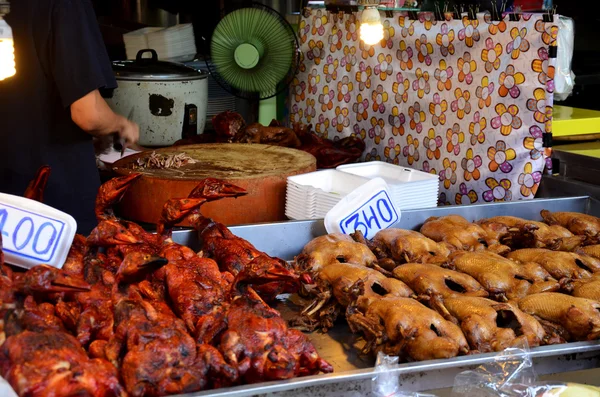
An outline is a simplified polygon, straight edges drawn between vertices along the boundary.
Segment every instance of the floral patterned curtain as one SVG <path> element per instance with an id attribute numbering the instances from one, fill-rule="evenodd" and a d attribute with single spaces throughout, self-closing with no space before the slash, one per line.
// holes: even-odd
<path id="1" fill-rule="evenodd" d="M 551 132 L 554 68 L 557 28 L 553 22 L 545 22 L 542 14 L 522 14 L 517 22 L 507 16 L 501 21 L 491 21 L 488 15 L 479 14 L 476 19 L 436 21 L 432 14 L 420 13 L 418 21 L 396 12 L 392 18 L 383 18 L 385 37 L 380 43 L 372 46 L 366 45 L 359 39 L 357 14 L 329 13 L 324 9 L 306 9 L 300 24 L 301 59 L 300 72 L 291 87 L 291 121 L 312 124 L 317 133 L 333 140 L 352 135 L 362 138 L 366 145 L 363 161 L 380 160 L 411 167 L 439 175 L 441 182 L 440 204 L 460 204 L 533 198 L 541 179 L 549 149 L 544 148 L 544 134 Z"/>

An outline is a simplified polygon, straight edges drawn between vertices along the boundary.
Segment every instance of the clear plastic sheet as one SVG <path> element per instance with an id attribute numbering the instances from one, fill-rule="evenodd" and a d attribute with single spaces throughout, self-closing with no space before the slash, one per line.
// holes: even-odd
<path id="1" fill-rule="evenodd" d="M 372 391 L 371 396 L 376 397 L 435 397 L 434 395 L 428 394 L 408 392 L 402 392 L 400 382 L 401 378 L 395 373 L 391 371 L 396 364 L 397 366 L 399 358 L 396 356 L 389 356 L 380 352 L 379 351 L 375 366 L 375 370 L 377 373 L 372 379 Z"/>
<path id="2" fill-rule="evenodd" d="M 563 16 L 559 16 L 557 23 L 558 27 L 558 39 L 557 57 L 554 84 L 555 86 L 554 96 L 557 101 L 565 100 L 573 91 L 575 76 L 571 69 L 574 47 L 574 22 L 571 18 Z"/>

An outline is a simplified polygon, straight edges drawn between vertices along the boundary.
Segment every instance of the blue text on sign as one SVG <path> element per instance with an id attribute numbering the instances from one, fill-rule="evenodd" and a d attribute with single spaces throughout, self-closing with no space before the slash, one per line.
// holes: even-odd
<path id="1" fill-rule="evenodd" d="M 41 263 L 50 262 L 54 256 L 59 242 L 65 227 L 65 223 L 61 221 L 5 204 L 0 204 L 0 230 L 2 234 L 2 249 L 15 255 L 36 260 Z"/>
<path id="2" fill-rule="evenodd" d="M 400 219 L 387 192 L 382 190 L 373 196 L 360 207 L 344 218 L 340 221 L 339 226 L 343 233 L 347 234 L 355 231 L 359 231 L 367 238 L 371 238 L 379 231 L 394 225 Z"/>

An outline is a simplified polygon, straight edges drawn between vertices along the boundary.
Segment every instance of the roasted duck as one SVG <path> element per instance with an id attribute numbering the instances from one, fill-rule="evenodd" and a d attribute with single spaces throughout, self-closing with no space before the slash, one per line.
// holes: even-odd
<path id="1" fill-rule="evenodd" d="M 442 263 L 446 261 L 447 257 L 450 253 L 450 249 L 443 243 L 438 243 L 415 231 L 391 228 L 382 230 L 375 235 L 372 243 L 374 247 L 374 251 L 378 258 L 381 266 L 389 270 L 394 270 L 383 264 L 385 259 L 391 259 L 394 265 L 405 263 Z"/>
<path id="2" fill-rule="evenodd" d="M 541 215 L 545 222 L 551 225 L 559 225 L 566 228 L 574 234 L 580 236 L 584 236 L 586 239 L 586 244 L 595 244 L 600 243 L 600 219 L 594 216 L 580 213 L 570 212 L 556 212 L 552 213 L 546 210 L 542 210 Z"/>
<path id="3" fill-rule="evenodd" d="M 358 281 L 362 281 L 363 288 L 361 296 L 368 299 L 377 299 L 383 296 L 410 297 L 414 294 L 403 282 L 393 278 L 389 278 L 377 271 L 358 264 L 334 261 L 325 266 L 317 266 L 315 271 L 309 272 L 307 277 L 311 282 L 303 286 L 308 297 L 314 299 L 303 310 L 300 317 L 294 321 L 294 325 L 310 331 L 319 328 L 325 331 L 333 326 L 336 319 L 350 303 L 354 301 L 358 294 L 352 288 Z"/>
<path id="4" fill-rule="evenodd" d="M 339 233 L 333 233 L 318 237 L 306 244 L 301 254 L 296 257 L 295 260 L 300 269 L 310 272 L 318 271 L 322 268 L 332 263 L 350 263 L 367 267 L 370 267 L 377 263 L 377 258 L 366 244 L 356 243 L 350 236 Z"/>
<path id="5" fill-rule="evenodd" d="M 463 296 L 487 297 L 488 293 L 474 278 L 469 275 L 430 264 L 419 264 L 411 263 L 396 267 L 393 272 L 394 276 L 405 283 L 414 290 L 416 294 L 428 300 L 432 297 L 437 296 L 448 297 L 465 295 Z"/>
<path id="6" fill-rule="evenodd" d="M 488 251 L 474 252 L 457 251 L 450 256 L 452 267 L 475 278 L 489 293 L 492 298 L 499 301 L 504 301 L 521 298 L 528 294 L 546 291 L 555 291 L 560 289 L 560 284 L 546 271 L 540 266 L 534 263 L 519 264 Z"/>
<path id="7" fill-rule="evenodd" d="M 467 353 L 469 349 L 468 343 L 459 327 L 451 322 L 446 320 L 442 316 L 413 299 L 398 297 L 384 297 L 374 300 L 359 298 L 355 303 L 348 307 L 347 314 L 347 320 L 352 331 L 356 333 L 362 333 L 367 341 L 364 351 L 381 351 L 386 354 L 399 356 L 405 360 L 422 360 L 448 358 Z"/>
<path id="8" fill-rule="evenodd" d="M 534 318 L 524 313 L 514 303 L 500 303 L 484 298 L 459 296 L 442 298 L 438 297 L 433 300 L 433 307 L 446 319 L 459 324 L 473 352 L 483 353 L 493 351 L 500 351 L 510 347 L 538 347 L 544 339 L 545 332 L 541 324 Z"/>
<path id="9" fill-rule="evenodd" d="M 297 376 L 332 372 L 333 368 L 329 363 L 320 358 L 314 347 L 302 333 L 288 328 L 285 321 L 277 311 L 269 307 L 252 288 L 244 288 L 240 291 L 235 291 L 235 295 L 225 316 L 223 333 L 218 344 L 220 350 L 228 363 L 238 369 L 240 376 L 248 383 L 255 383 L 270 380 L 288 379 Z"/>
<path id="10" fill-rule="evenodd" d="M 584 298 L 600 302 L 600 279 L 584 279 L 574 281 L 573 296 L 577 297 Z"/>
<path id="11" fill-rule="evenodd" d="M 232 142 L 237 133 L 245 127 L 245 121 L 241 115 L 235 112 L 227 111 L 216 115 L 212 119 L 212 124 L 217 136 L 217 142 Z"/>
<path id="12" fill-rule="evenodd" d="M 600 244 L 594 244 L 596 245 L 591 245 L 578 248 L 575 252 L 579 254 L 586 255 L 600 260 Z"/>
<path id="13" fill-rule="evenodd" d="M 302 144 L 292 129 L 276 125 L 264 126 L 259 123 L 253 123 L 239 130 L 233 139 L 233 142 L 240 143 L 250 143 L 271 145 L 295 148 L 299 147 Z"/>
<path id="14" fill-rule="evenodd" d="M 536 263 L 543 267 L 555 278 L 559 280 L 564 278 L 571 279 L 589 278 L 593 272 L 600 272 L 600 260 L 587 256 L 574 253 L 566 252 L 551 251 L 546 249 L 522 249 L 510 253 L 506 256 L 512 260 L 525 264 L 531 262 Z"/>
<path id="15" fill-rule="evenodd" d="M 548 225 L 541 222 L 531 221 L 511 216 L 500 216 L 481 220 L 477 222 L 487 233 L 488 242 L 509 245 L 512 249 L 525 248 L 547 248 L 552 250 L 571 251 L 583 243 L 584 237 L 580 236 L 574 236 L 570 231 L 563 227 L 558 225 Z"/>
<path id="16" fill-rule="evenodd" d="M 363 140 L 357 137 L 350 136 L 334 141 L 320 137 L 311 131 L 312 125 L 305 125 L 295 124 L 292 128 L 301 142 L 299 149 L 312 154 L 317 160 L 317 169 L 327 169 L 334 168 L 340 165 L 356 162 L 362 156 L 366 146 Z"/>
<path id="17" fill-rule="evenodd" d="M 472 251 L 476 251 L 488 249 L 498 253 L 506 252 L 510 249 L 506 246 L 490 243 L 489 245 L 487 240 L 488 236 L 485 230 L 480 226 L 476 224 L 468 222 L 465 218 L 457 215 L 451 215 L 442 217 L 432 217 L 426 220 L 421 228 L 420 232 L 427 237 L 439 243 L 445 243 L 457 250 Z"/>
<path id="18" fill-rule="evenodd" d="M 522 311 L 551 323 L 556 327 L 561 327 L 566 331 L 567 339 L 572 341 L 579 340 L 592 340 L 600 338 L 600 303 L 592 300 L 567 295 L 558 293 L 542 293 L 530 295 L 524 298 L 519 301 L 519 307 Z"/>

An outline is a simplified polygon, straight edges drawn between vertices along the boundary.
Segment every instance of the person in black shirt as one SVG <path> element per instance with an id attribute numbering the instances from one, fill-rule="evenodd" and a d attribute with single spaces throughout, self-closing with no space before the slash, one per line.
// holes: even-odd
<path id="1" fill-rule="evenodd" d="M 112 111 L 99 93 L 100 88 L 116 88 L 116 83 L 90 0 L 20 0 L 11 2 L 11 10 L 5 19 L 13 29 L 17 75 L 0 82 L 0 192 L 21 195 L 39 167 L 48 164 L 52 170 L 45 194 L 45 203 L 70 214 L 78 221 L 78 233 L 88 234 L 96 224 L 94 216 L 94 203 L 100 182 L 95 160 L 92 137 L 116 133 L 130 145 L 138 141 L 140 131 L 137 125 Z"/>

